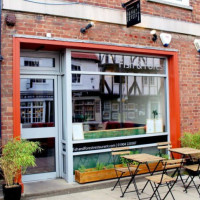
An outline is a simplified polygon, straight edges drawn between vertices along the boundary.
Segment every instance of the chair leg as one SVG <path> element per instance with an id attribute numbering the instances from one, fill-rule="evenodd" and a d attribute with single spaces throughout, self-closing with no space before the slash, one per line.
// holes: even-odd
<path id="1" fill-rule="evenodd" d="M 164 197 L 163 200 L 166 198 L 169 193 L 170 193 L 173 199 L 174 200 L 175 200 L 174 196 L 171 190 L 172 190 L 173 186 L 175 185 L 176 181 L 174 181 L 172 185 L 170 183 L 166 183 L 169 190 L 168 191 Z M 170 186 L 171 186 L 171 187 L 170 188 Z"/>
<path id="2" fill-rule="evenodd" d="M 140 200 L 140 195 L 139 197 L 140 194 L 138 188 L 136 184 L 135 179 L 133 179 L 133 183 L 135 188 L 135 191 L 137 195 L 139 200 Z"/>
<path id="3" fill-rule="evenodd" d="M 198 176 L 200 180 L 200 173 Z M 198 188 L 199 190 L 200 185 L 199 183 Z"/>
<path id="4" fill-rule="evenodd" d="M 194 177 L 195 176 L 192 177 L 190 176 L 191 179 L 188 185 L 186 186 L 184 192 L 185 190 L 187 194 L 187 190 L 193 181 Z"/>
<path id="5" fill-rule="evenodd" d="M 132 177 L 125 189 L 121 196 L 119 197 L 124 197 L 124 195 L 132 182 L 133 182 L 134 178 Z"/>
<path id="6" fill-rule="evenodd" d="M 178 171 L 178 176 L 179 176 L 184 187 L 185 188 L 186 187 L 182 177 L 179 169 L 178 169 L 177 173 Z"/>
<path id="7" fill-rule="evenodd" d="M 200 197 L 200 193 L 197 186 L 193 180 L 193 182 L 195 187 Z"/>
<path id="8" fill-rule="evenodd" d="M 198 186 L 196 185 L 194 179 L 194 175 L 192 178 L 192 181 L 199 195 L 200 195 L 200 193 L 198 189 L 200 187 L 196 187 Z M 188 185 L 188 187 L 189 187 L 189 186 Z"/>
<path id="9" fill-rule="evenodd" d="M 155 191 L 153 187 L 152 188 L 154 192 L 153 193 L 151 197 L 150 196 L 150 200 L 154 197 L 154 194 L 155 196 L 157 191 L 160 198 L 160 195 L 158 189 L 160 185 L 161 184 L 158 184 L 155 189 Z M 156 197 L 157 199 L 157 196 Z"/>
<path id="10" fill-rule="evenodd" d="M 119 185 L 122 193 L 123 194 L 122 188 L 121 185 L 120 180 L 123 175 L 123 174 L 122 172 L 120 176 L 119 177 L 116 171 L 118 181 L 117 179 L 117 181 L 111 190 L 113 191 L 116 187 L 119 183 Z"/>
<path id="11" fill-rule="evenodd" d="M 186 178 L 185 182 L 186 184 L 190 176 L 188 174 L 187 180 Z"/>
<path id="12" fill-rule="evenodd" d="M 161 198 L 159 193 L 158 191 L 156 196 L 155 194 L 155 196 L 157 200 L 161 200 Z M 150 181 L 150 184 L 152 188 L 153 192 L 156 187 L 156 185 L 155 182 L 153 187 L 153 185 Z M 159 197 L 159 198 L 158 199 L 158 197 Z"/>
<path id="13" fill-rule="evenodd" d="M 148 180 L 142 190 L 141 193 L 143 193 L 147 185 L 150 181 Z"/>

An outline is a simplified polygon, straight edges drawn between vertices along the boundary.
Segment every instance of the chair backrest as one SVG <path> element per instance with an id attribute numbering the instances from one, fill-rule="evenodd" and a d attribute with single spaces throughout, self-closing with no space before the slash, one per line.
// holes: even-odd
<path id="1" fill-rule="evenodd" d="M 123 155 L 128 155 L 132 152 L 128 151 L 131 149 L 128 147 L 118 147 L 116 148 L 111 148 L 111 154 L 113 158 L 113 161 L 114 167 L 117 163 L 116 162 L 120 155 L 120 157 Z"/>
<path id="2" fill-rule="evenodd" d="M 164 160 L 162 161 L 165 166 L 165 170 L 173 169 L 176 168 L 180 168 L 183 164 L 185 161 L 185 159 L 175 159 L 173 160 Z"/>
<path id="3" fill-rule="evenodd" d="M 174 173 L 175 171 L 174 176 L 177 171 L 178 173 L 178 170 L 182 167 L 184 162 L 185 162 L 185 159 L 176 159 L 174 160 L 163 160 L 162 163 L 163 166 L 162 167 L 163 171 L 162 172 L 161 183 L 164 175 L 165 173 L 166 175 L 167 170 L 175 169 L 173 170 L 175 170 Z M 176 181 L 178 178 L 178 176 L 176 176 Z"/>
<path id="4" fill-rule="evenodd" d="M 170 150 L 171 146 L 172 148 L 171 141 L 167 142 L 163 142 L 157 143 L 157 148 L 159 152 L 159 156 L 163 156 L 162 155 L 163 150 Z"/>

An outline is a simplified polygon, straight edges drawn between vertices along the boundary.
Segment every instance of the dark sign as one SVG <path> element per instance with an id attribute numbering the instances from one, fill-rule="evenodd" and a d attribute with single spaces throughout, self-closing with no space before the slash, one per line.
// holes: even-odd
<path id="1" fill-rule="evenodd" d="M 129 146 L 142 145 L 161 142 L 167 141 L 167 136 L 151 136 L 153 137 L 136 138 L 132 139 L 128 139 L 109 141 L 98 142 L 88 143 L 84 143 L 74 144 L 73 147 L 73 152 L 91 151 L 95 150 L 108 149 L 118 147 L 124 147 Z"/>
<path id="2" fill-rule="evenodd" d="M 138 0 L 134 1 L 135 2 L 129 4 L 130 3 L 129 2 L 125 4 L 128 4 L 126 7 L 126 13 L 127 23 L 127 27 L 129 27 L 133 25 L 137 24 L 141 22 L 141 17 L 140 4 L 140 0 Z M 132 2 L 131 0 L 130 2 Z"/>

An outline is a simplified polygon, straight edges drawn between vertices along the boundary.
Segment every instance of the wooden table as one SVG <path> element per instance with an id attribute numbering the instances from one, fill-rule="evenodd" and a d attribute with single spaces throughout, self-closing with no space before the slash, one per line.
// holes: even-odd
<path id="1" fill-rule="evenodd" d="M 152 176 L 154 172 L 155 172 L 160 162 L 161 161 L 165 159 L 165 158 L 160 157 L 144 153 L 141 154 L 137 154 L 122 156 L 123 158 L 127 159 L 132 162 L 134 162 L 132 161 L 138 162 L 137 168 L 136 168 L 135 172 L 131 172 L 131 170 L 129 170 L 131 175 L 131 178 L 123 193 L 121 197 L 123 197 L 132 182 L 134 185 L 136 194 L 137 194 L 139 200 L 140 200 L 139 192 L 135 181 L 135 177 L 137 174 L 139 170 L 139 168 L 141 164 L 145 164 L 147 167 L 148 171 Z M 150 168 L 148 164 L 150 162 L 158 162 L 153 171 L 151 172 Z M 145 188 L 149 181 L 147 181 L 142 191 L 143 192 Z M 128 167 L 130 167 L 130 163 L 128 163 Z"/>
<path id="2" fill-rule="evenodd" d="M 174 158 L 173 153 L 177 153 L 182 155 L 182 157 L 189 156 L 190 158 L 192 154 L 200 154 L 200 150 L 198 149 L 191 148 L 187 147 L 184 147 L 180 148 L 173 148 L 168 150 L 172 153 L 172 158 Z"/>
<path id="3" fill-rule="evenodd" d="M 172 156 L 173 159 L 174 157 L 173 153 L 177 153 L 182 155 L 182 158 L 189 157 L 190 160 L 192 160 L 192 156 L 194 156 L 196 154 L 200 154 L 200 150 L 198 149 L 191 148 L 187 147 L 184 147 L 180 148 L 173 148 L 168 150 L 171 152 Z M 191 180 L 187 186 L 183 183 L 183 185 L 185 189 L 186 192 L 187 190 L 187 189 L 190 185 L 192 181 Z M 189 177 L 189 175 L 187 179 L 185 182 L 187 182 L 187 181 Z M 199 159 L 198 162 L 199 164 Z"/>

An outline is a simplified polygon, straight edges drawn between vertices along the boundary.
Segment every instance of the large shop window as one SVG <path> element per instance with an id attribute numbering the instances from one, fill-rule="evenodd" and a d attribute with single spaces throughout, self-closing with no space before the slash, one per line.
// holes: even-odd
<path id="1" fill-rule="evenodd" d="M 167 93 L 166 82 L 167 78 L 166 71 L 166 58 L 153 57 L 137 55 L 119 55 L 109 54 L 72 52 L 72 119 L 73 123 L 78 123 L 82 125 L 83 129 L 84 139 L 93 139 L 114 137 L 129 136 L 143 134 L 153 134 L 167 132 Z M 74 66 L 77 62 L 81 63 L 81 71 L 76 70 Z M 73 77 L 80 77 L 79 85 L 75 84 Z"/>

